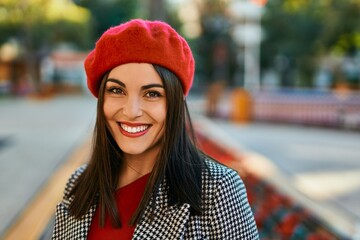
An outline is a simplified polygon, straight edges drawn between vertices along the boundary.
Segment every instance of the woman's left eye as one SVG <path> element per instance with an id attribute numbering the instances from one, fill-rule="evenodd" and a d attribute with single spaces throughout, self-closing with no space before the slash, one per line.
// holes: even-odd
<path id="1" fill-rule="evenodd" d="M 150 91 L 146 93 L 145 96 L 151 98 L 161 97 L 161 94 L 159 92 L 155 91 Z"/>

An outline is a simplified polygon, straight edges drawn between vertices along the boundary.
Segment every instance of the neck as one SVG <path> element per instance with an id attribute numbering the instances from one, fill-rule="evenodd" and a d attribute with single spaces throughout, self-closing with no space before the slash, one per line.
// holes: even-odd
<path id="1" fill-rule="evenodd" d="M 129 168 L 135 172 L 136 172 L 143 175 L 148 173 L 151 172 L 155 164 L 157 158 L 157 154 L 147 155 L 143 155 L 139 156 L 135 155 L 125 154 L 124 157 L 124 168 Z"/>
<path id="2" fill-rule="evenodd" d="M 128 168 L 129 168 L 139 175 L 140 176 L 142 176 L 148 173 L 150 171 L 147 171 L 143 169 L 140 170 L 142 171 L 137 170 L 136 168 L 131 165 L 131 163 L 127 162 L 126 163 Z"/>
<path id="3" fill-rule="evenodd" d="M 146 170 L 145 168 L 139 169 L 141 170 L 136 169 L 136 167 L 129 164 L 126 161 L 122 169 L 121 170 L 119 177 L 117 188 L 120 188 L 125 186 L 144 176 L 145 175 L 150 173 L 152 169 L 151 167 L 151 170 Z"/>
<path id="4" fill-rule="evenodd" d="M 129 184 L 141 177 L 151 172 L 153 168 L 157 158 L 157 154 L 156 156 L 141 156 L 126 154 L 124 156 L 124 162 L 123 166 L 120 171 L 118 183 L 118 188 L 120 188 Z"/>

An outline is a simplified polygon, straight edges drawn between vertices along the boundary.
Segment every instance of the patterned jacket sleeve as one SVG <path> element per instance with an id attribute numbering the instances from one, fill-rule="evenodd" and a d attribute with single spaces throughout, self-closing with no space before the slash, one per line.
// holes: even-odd
<path id="1" fill-rule="evenodd" d="M 229 169 L 219 181 L 218 187 L 214 195 L 213 205 L 211 213 L 212 239 L 237 239 L 248 240 L 259 239 L 258 231 L 256 225 L 247 197 L 245 186 L 236 171 Z"/>
<path id="2" fill-rule="evenodd" d="M 68 180 L 65 186 L 64 193 L 63 197 L 62 202 L 63 203 L 69 208 L 70 200 L 68 195 L 72 189 L 75 185 L 77 180 L 81 175 L 83 173 L 87 166 L 87 164 L 84 164 L 76 169 L 71 175 Z"/>
<path id="3" fill-rule="evenodd" d="M 52 240 L 75 239 L 80 239 L 78 240 L 86 239 L 84 234 L 76 234 L 77 231 L 84 232 L 81 228 L 75 229 L 77 225 L 73 223 L 77 222 L 75 218 L 69 215 L 68 210 L 70 204 L 71 198 L 67 197 L 69 193 L 74 186 L 78 177 L 82 174 L 86 167 L 86 164 L 80 167 L 71 175 L 66 184 L 63 198 L 61 202 L 57 204 L 56 208 L 54 229 L 53 229 Z"/>

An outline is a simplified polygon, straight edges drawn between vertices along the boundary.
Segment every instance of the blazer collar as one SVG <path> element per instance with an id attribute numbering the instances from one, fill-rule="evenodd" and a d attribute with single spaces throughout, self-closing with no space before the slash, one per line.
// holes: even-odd
<path id="1" fill-rule="evenodd" d="M 152 198 L 146 208 L 141 220 L 137 225 L 134 232 L 133 239 L 153 239 L 157 238 L 164 239 L 182 239 L 185 229 L 186 224 L 189 219 L 190 215 L 190 205 L 186 203 L 181 205 L 175 205 L 169 206 L 168 203 L 167 184 L 165 179 L 159 187 L 159 192 L 155 199 Z M 155 201 L 155 210 L 152 209 L 152 202 Z M 152 211 L 153 211 L 153 215 L 151 216 Z"/>

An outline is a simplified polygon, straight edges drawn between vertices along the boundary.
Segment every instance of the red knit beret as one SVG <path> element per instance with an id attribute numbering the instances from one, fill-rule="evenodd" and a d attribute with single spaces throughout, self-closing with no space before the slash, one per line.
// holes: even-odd
<path id="1" fill-rule="evenodd" d="M 184 95 L 187 95 L 193 82 L 194 72 L 194 59 L 190 48 L 186 40 L 177 33 L 171 26 L 164 22 L 158 21 L 152 21 L 135 19 L 130 21 L 109 29 L 103 33 L 97 42 L 95 47 L 86 58 L 84 64 L 87 77 L 87 81 L 88 87 L 92 94 L 97 97 L 101 81 L 104 74 L 108 71 L 122 64 L 129 63 L 147 63 L 156 64 L 166 68 L 174 73 L 180 79 L 183 89 Z"/>

